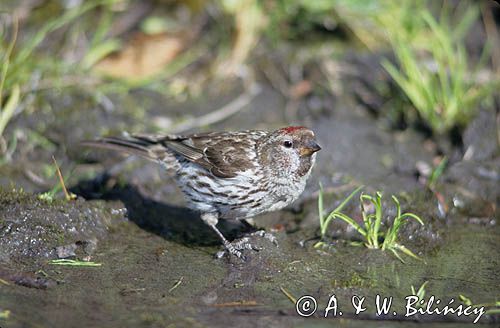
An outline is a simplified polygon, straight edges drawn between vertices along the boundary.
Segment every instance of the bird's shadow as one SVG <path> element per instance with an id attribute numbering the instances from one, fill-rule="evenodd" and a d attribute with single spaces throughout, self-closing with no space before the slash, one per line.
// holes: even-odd
<path id="1" fill-rule="evenodd" d="M 185 207 L 176 206 L 156 201 L 141 194 L 137 187 L 129 184 L 122 184 L 112 183 L 110 188 L 109 182 L 112 178 L 106 173 L 91 180 L 83 180 L 71 188 L 72 192 L 86 199 L 117 200 L 121 201 L 127 209 L 127 218 L 141 228 L 169 240 L 190 246 L 209 246 L 222 244 L 220 240 L 210 227 L 201 220 L 200 214 Z M 238 221 L 230 221 L 220 220 L 217 226 L 226 238 L 230 240 L 240 237 L 244 234 L 255 229 Z"/>

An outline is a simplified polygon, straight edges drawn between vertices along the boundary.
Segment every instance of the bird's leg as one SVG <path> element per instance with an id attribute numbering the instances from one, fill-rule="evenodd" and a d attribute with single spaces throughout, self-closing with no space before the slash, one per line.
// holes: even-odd
<path id="1" fill-rule="evenodd" d="M 201 215 L 201 219 L 214 230 L 219 237 L 221 239 L 224 246 L 230 254 L 237 256 L 238 258 L 242 258 L 242 253 L 232 244 L 228 241 L 216 226 L 216 225 L 218 221 L 218 217 L 217 213 L 204 213 Z"/>

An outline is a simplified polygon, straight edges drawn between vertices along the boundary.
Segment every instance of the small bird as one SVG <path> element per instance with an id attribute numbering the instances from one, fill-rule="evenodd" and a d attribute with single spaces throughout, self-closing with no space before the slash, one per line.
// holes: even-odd
<path id="1" fill-rule="evenodd" d="M 122 138 L 106 137 L 91 141 L 84 141 L 83 145 L 122 151 L 140 156 L 157 162 L 173 174 L 178 185 L 185 194 L 189 208 L 200 212 L 202 220 L 216 232 L 228 252 L 238 257 L 242 256 L 240 250 L 250 245 L 231 244 L 216 227 L 219 219 L 239 220 L 248 219 L 258 214 L 282 209 L 297 199 L 303 191 L 315 162 L 316 154 L 321 148 L 317 143 L 314 133 L 310 129 L 300 126 L 289 126 L 274 131 L 252 130 L 233 132 L 216 132 L 186 135 L 170 135 L 136 134 Z"/>

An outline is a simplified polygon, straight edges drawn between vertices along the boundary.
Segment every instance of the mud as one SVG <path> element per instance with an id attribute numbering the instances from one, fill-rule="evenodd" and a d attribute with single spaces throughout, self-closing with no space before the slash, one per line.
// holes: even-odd
<path id="1" fill-rule="evenodd" d="M 320 96 L 323 108 L 319 110 L 306 101 L 299 105 L 299 115 L 293 122 L 286 119 L 284 98 L 264 82 L 259 96 L 239 113 L 210 128 L 215 130 L 226 129 L 273 128 L 287 124 L 306 124 L 314 130 L 322 147 L 313 175 L 302 198 L 289 209 L 256 217 L 256 226 L 277 236 L 278 247 L 263 238 L 251 237 L 259 251 L 246 251 L 246 262 L 233 258 L 216 259 L 214 255 L 221 249 L 217 237 L 200 220 L 198 214 L 185 209 L 182 196 L 170 178 L 154 164 L 112 153 L 79 148 L 79 140 L 122 131 L 154 131 L 154 116 L 178 118 L 184 110 L 197 115 L 217 108 L 241 94 L 241 85 L 224 89 L 226 93 L 209 92 L 202 99 L 180 104 L 147 94 L 117 96 L 111 113 L 103 108 L 90 108 L 80 94 L 45 95 L 54 112 L 41 112 L 27 119 L 19 119 L 9 128 L 34 131 L 48 139 L 32 146 L 27 133 L 19 135 L 19 149 L 9 163 L 0 166 L 0 223 L 0 311 L 11 311 L 7 319 L 0 319 L 0 327 L 74 327 L 89 326 L 112 327 L 214 327 L 230 323 L 243 327 L 325 326 L 333 323 L 352 326 L 379 325 L 398 327 L 423 320 L 433 326 L 445 322 L 472 323 L 471 317 L 429 316 L 404 317 L 404 298 L 427 280 L 426 296 L 435 295 L 445 302 L 462 294 L 477 304 L 498 301 L 500 281 L 500 231 L 497 211 L 500 192 L 498 188 L 499 162 L 498 144 L 467 131 L 466 145 L 478 150 L 466 160 L 452 160 L 433 192 L 423 184 L 416 162 L 432 164 L 440 145 L 429 145 L 428 137 L 414 130 L 396 131 L 379 126 L 369 112 L 342 99 Z M 426 222 L 423 227 L 413 222 L 402 228 L 400 242 L 425 260 L 406 258 L 403 264 L 390 253 L 351 245 L 348 241 L 359 240 L 359 235 L 343 223 L 335 222 L 330 226 L 325 247 L 314 248 L 320 234 L 316 200 L 320 180 L 326 190 L 325 207 L 332 209 L 358 185 L 365 184 L 367 191 L 383 190 L 387 200 L 390 194 L 398 195 L 404 210 L 418 214 Z M 54 154 L 67 178 L 67 184 L 78 197 L 76 201 L 66 201 L 60 193 L 53 202 L 42 201 L 37 196 L 57 184 L 56 177 L 43 178 Z M 305 320 L 296 313 L 290 295 L 295 298 L 310 294 L 318 300 L 318 314 Z M 400 316 L 375 317 L 374 300 L 377 294 L 394 298 L 394 309 Z M 98 267 L 65 267 L 51 264 L 50 260 L 60 257 L 86 259 L 102 265 Z M 240 238 L 252 230 L 238 223 L 221 222 L 221 230 L 231 239 Z M 332 294 L 337 297 L 343 317 L 320 318 Z M 350 303 L 352 295 L 366 296 L 367 312 L 356 316 Z M 480 322 L 498 324 L 498 315 L 484 315 Z M 473 126 L 479 129 L 486 120 L 481 115 Z M 347 211 L 356 216 L 357 207 L 351 204 Z"/>
<path id="2" fill-rule="evenodd" d="M 283 290 L 297 298 L 306 294 L 316 297 L 320 310 L 325 308 L 331 295 L 335 294 L 347 318 L 341 321 L 377 320 L 373 303 L 376 294 L 395 297 L 395 311 L 403 311 L 404 297 L 411 294 L 410 288 L 429 280 L 427 291 L 442 298 L 457 298 L 461 293 L 475 300 L 491 300 L 497 297 L 499 260 L 497 253 L 500 243 L 498 226 L 484 227 L 477 225 L 462 226 L 454 225 L 448 228 L 438 247 L 422 254 L 426 262 L 408 260 L 404 265 L 388 253 L 339 243 L 323 249 L 315 249 L 311 242 L 302 247 L 300 242 L 316 233 L 312 228 L 293 232 L 275 231 L 279 246 L 259 238 L 252 239 L 259 252 L 249 251 L 246 263 L 233 258 L 215 259 L 213 255 L 221 248 L 217 245 L 202 246 L 194 242 L 178 242 L 164 237 L 162 231 L 149 231 L 130 222 L 115 222 L 106 237 L 100 240 L 98 250 L 91 256 L 94 262 L 102 263 L 101 267 L 84 268 L 72 267 L 58 267 L 45 263 L 22 266 L 24 271 L 52 281 L 42 289 L 29 288 L 11 283 L 2 286 L 1 308 L 13 311 L 6 326 L 56 326 L 75 327 L 83 325 L 115 327 L 124 326 L 163 326 L 175 323 L 176 326 L 215 326 L 229 322 L 237 322 L 242 326 L 284 326 L 305 324 L 306 320 L 298 317 Z M 353 294 L 367 296 L 367 315 L 354 316 L 350 307 L 350 299 Z M 307 320 L 307 325 L 326 325 L 330 319 L 316 318 Z M 289 217 L 274 213 L 276 222 L 286 225 Z M 461 321 L 455 318 L 425 318 L 421 321 Z M 265 218 L 260 218 L 257 223 L 272 231 Z M 405 242 L 408 247 L 418 250 L 417 243 Z M 482 322 L 492 322 L 493 318 L 485 315 Z M 7 266 L 12 269 L 19 266 L 10 262 Z M 403 323 L 390 322 L 389 325 L 399 326 Z"/>
<path id="3" fill-rule="evenodd" d="M 20 191 L 4 192 L 0 193 L 0 261 L 6 263 L 12 261 L 30 259 L 35 261 L 41 259 L 50 259 L 58 256 L 62 258 L 70 256 L 65 256 L 65 247 L 71 250 L 69 255 L 76 256 L 75 252 L 77 248 L 88 249 L 87 245 L 105 237 L 108 227 L 115 218 L 112 212 L 120 213 L 109 208 L 101 201 L 87 202 L 82 199 L 70 203 L 62 200 L 50 201 L 41 199 L 37 196 Z"/>

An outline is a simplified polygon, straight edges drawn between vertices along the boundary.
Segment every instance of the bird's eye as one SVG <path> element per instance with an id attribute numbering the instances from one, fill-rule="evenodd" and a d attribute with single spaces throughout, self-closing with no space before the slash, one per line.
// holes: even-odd
<path id="1" fill-rule="evenodd" d="M 283 147 L 290 148 L 294 145 L 293 144 L 292 141 L 286 140 L 287 141 L 284 141 L 283 145 L 285 146 Z"/>

